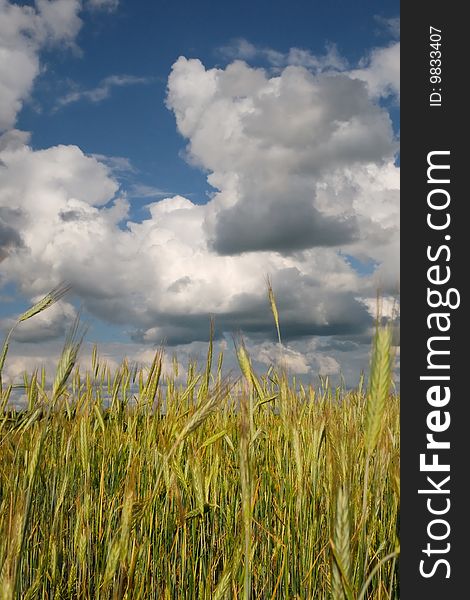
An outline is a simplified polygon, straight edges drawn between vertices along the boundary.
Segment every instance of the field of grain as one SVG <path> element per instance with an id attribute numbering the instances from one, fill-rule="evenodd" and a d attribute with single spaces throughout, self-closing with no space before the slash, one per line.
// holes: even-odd
<path id="1" fill-rule="evenodd" d="M 14 389 L 2 382 L 0 414 L 0 599 L 227 599 L 398 599 L 399 397 L 391 391 L 391 329 L 387 326 L 377 326 L 369 377 L 354 390 L 334 388 L 325 380 L 317 389 L 294 380 L 281 369 L 257 376 L 242 341 L 237 346 L 240 374 L 223 375 L 223 355 L 213 356 L 210 342 L 205 365 L 189 364 L 185 382 L 178 377 L 176 361 L 173 374 L 162 375 L 162 350 L 158 350 L 150 370 L 123 364 L 113 373 L 95 351 L 91 371 L 82 373 L 76 364 L 81 339 L 75 328 L 67 340 L 51 386 L 43 373 L 32 373 L 24 379 L 25 409 L 12 410 L 8 400 Z M 59 298 L 63 290 L 51 294 L 17 320 L 31 318 Z M 8 353 L 9 337 L 0 358 L 0 373 Z M 277 326 L 274 297 L 270 297 Z"/>

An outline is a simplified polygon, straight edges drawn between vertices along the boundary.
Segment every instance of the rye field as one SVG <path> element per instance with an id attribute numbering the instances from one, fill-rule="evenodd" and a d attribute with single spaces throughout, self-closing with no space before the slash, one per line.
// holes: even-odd
<path id="1" fill-rule="evenodd" d="M 214 355 L 210 340 L 205 364 L 187 364 L 183 378 L 176 360 L 171 374 L 162 372 L 163 349 L 157 350 L 150 369 L 124 362 L 113 372 L 94 350 L 90 371 L 83 371 L 77 361 L 81 340 L 77 326 L 71 331 L 51 382 L 43 371 L 26 374 L 20 386 L 25 406 L 14 409 L 10 401 L 17 388 L 1 382 L 0 423 L 0 600 L 25 599 L 175 599 L 216 600 L 283 599 L 383 600 L 399 598 L 398 566 L 399 458 L 399 399 L 392 386 L 391 327 L 377 325 L 368 373 L 352 391 L 333 386 L 324 378 L 317 387 L 294 380 L 280 367 L 257 375 L 242 340 L 236 346 L 240 371 L 224 376 L 223 355 Z M 55 303 L 64 290 L 54 291 L 18 318 L 18 325 Z M 8 356 L 9 334 L 0 357 L 0 373 Z M 277 311 L 271 291 L 271 306 L 279 334 Z"/>

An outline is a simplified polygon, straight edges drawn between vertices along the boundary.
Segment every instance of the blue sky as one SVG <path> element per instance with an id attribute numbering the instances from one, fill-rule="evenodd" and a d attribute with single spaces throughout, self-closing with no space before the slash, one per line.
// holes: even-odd
<path id="1" fill-rule="evenodd" d="M 207 336 L 209 314 L 216 316 L 218 343 L 226 345 L 233 330 L 243 331 L 259 367 L 266 367 L 275 357 L 269 311 L 265 316 L 264 276 L 269 273 L 278 296 L 292 371 L 306 377 L 344 372 L 352 381 L 367 360 L 375 289 L 383 289 L 387 307 L 398 288 L 398 234 L 399 2 L 152 2 L 141 0 L 42 0 L 16 3 L 0 0 L 1 44 L 7 54 L 0 66 L 0 88 L 5 94 L 4 114 L 0 112 L 4 172 L 0 181 L 0 233 L 4 239 L 0 247 L 0 324 L 4 330 L 23 306 L 64 278 L 73 284 L 73 293 L 57 311 L 18 335 L 12 376 L 47 350 L 53 358 L 68 324 L 81 304 L 92 340 L 100 343 L 111 361 L 130 354 L 145 362 L 153 346 L 163 341 L 184 357 L 201 353 Z"/>

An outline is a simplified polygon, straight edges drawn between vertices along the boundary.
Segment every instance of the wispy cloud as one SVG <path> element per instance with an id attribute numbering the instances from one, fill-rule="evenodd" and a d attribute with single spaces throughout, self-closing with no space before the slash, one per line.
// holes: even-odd
<path id="1" fill-rule="evenodd" d="M 124 193 L 126 198 L 133 199 L 148 199 L 152 200 L 173 196 L 173 192 L 156 187 L 151 185 L 135 182 L 139 173 L 139 169 L 134 166 L 129 158 L 120 156 L 111 156 L 94 153 L 90 156 L 107 167 L 111 175 L 125 186 L 121 191 Z"/>
<path id="2" fill-rule="evenodd" d="M 386 18 L 376 14 L 375 18 L 376 22 L 388 33 L 393 37 L 397 39 L 400 37 L 400 17 Z"/>
<path id="3" fill-rule="evenodd" d="M 247 60 L 260 59 L 266 61 L 275 69 L 283 68 L 290 65 L 301 66 L 319 72 L 327 70 L 342 70 L 347 68 L 347 62 L 339 53 L 335 44 L 327 44 L 323 55 L 316 55 L 308 50 L 295 47 L 291 48 L 285 53 L 266 47 L 257 46 L 243 38 L 236 38 L 226 45 L 219 48 L 218 53 L 231 60 L 236 59 Z"/>
<path id="4" fill-rule="evenodd" d="M 173 195 L 171 192 L 165 191 L 155 187 L 143 184 L 135 184 L 129 188 L 128 192 L 128 196 L 132 198 L 161 198 Z"/>
<path id="5" fill-rule="evenodd" d="M 121 176 L 127 174 L 132 174 L 137 173 L 137 170 L 131 162 L 129 158 L 125 157 L 117 156 L 109 156 L 96 153 L 91 154 L 91 156 L 101 163 L 103 163 L 114 173 Z"/>
<path id="6" fill-rule="evenodd" d="M 115 11 L 119 5 L 119 0 L 87 0 L 86 5 L 88 9 L 93 10 L 99 10 L 111 12 Z"/>
<path id="7" fill-rule="evenodd" d="M 150 77 L 139 77 L 131 75 L 112 75 L 105 78 L 94 88 L 86 90 L 76 90 L 72 91 L 58 99 L 56 110 L 62 107 L 82 100 L 86 100 L 94 103 L 98 103 L 106 99 L 111 95 L 113 88 L 141 84 L 147 84 L 154 80 Z"/>

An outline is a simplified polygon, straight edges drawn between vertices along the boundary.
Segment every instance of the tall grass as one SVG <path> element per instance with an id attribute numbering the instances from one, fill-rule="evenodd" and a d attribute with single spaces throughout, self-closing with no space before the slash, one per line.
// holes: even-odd
<path id="1" fill-rule="evenodd" d="M 184 385 L 175 375 L 162 374 L 163 351 L 158 349 L 150 369 L 136 369 L 125 362 L 113 373 L 94 350 L 91 371 L 83 374 L 75 364 L 80 340 L 76 330 L 65 346 L 51 390 L 36 373 L 25 377 L 25 409 L 15 411 L 4 406 L 0 416 L 0 600 L 23 599 L 241 599 L 399 599 L 396 562 L 399 547 L 397 529 L 399 498 L 399 401 L 377 371 L 386 366 L 388 383 L 391 365 L 379 352 L 390 352 L 389 341 L 375 340 L 371 382 L 364 393 L 361 384 L 355 391 L 324 386 L 319 390 L 290 381 L 284 372 L 256 375 L 244 344 L 237 346 L 243 378 L 230 382 L 221 376 L 223 356 L 219 356 L 216 372 L 212 371 L 212 343 L 202 370 L 191 364 Z M 3 400 L 12 390 L 2 389 Z"/>

